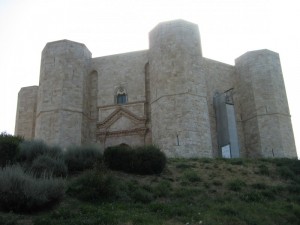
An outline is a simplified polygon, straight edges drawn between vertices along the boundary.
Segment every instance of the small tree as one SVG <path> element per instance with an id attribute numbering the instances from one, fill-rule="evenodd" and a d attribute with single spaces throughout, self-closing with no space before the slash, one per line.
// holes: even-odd
<path id="1" fill-rule="evenodd" d="M 4 132 L 0 134 L 0 166 L 3 167 L 8 164 L 12 164 L 16 162 L 17 157 L 19 153 L 19 144 L 24 140 L 22 137 L 18 136 L 14 136 Z"/>

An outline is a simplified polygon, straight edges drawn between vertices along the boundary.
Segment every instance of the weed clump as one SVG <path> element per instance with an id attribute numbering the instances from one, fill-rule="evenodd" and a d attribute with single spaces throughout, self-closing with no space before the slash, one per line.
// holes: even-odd
<path id="1" fill-rule="evenodd" d="M 259 168 L 258 173 L 258 174 L 263 175 L 269 176 L 270 174 L 269 168 L 264 164 L 260 164 L 258 168 Z"/>
<path id="2" fill-rule="evenodd" d="M 201 182 L 202 180 L 200 176 L 194 171 L 188 171 L 184 173 L 183 176 L 183 180 L 185 180 L 191 182 Z"/>
<path id="3" fill-rule="evenodd" d="M 233 180 L 229 182 L 228 181 L 227 187 L 228 185 L 229 190 L 236 191 L 241 191 L 242 189 L 242 188 L 247 186 L 245 182 L 239 179 L 235 179 Z"/>

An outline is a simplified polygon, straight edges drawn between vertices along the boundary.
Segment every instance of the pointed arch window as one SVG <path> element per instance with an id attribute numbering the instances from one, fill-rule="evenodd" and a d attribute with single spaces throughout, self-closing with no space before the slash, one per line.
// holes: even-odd
<path id="1" fill-rule="evenodd" d="M 127 102 L 127 93 L 125 89 L 126 88 L 120 87 L 118 88 L 117 88 L 116 92 L 116 96 L 115 100 L 116 104 L 126 104 Z"/>

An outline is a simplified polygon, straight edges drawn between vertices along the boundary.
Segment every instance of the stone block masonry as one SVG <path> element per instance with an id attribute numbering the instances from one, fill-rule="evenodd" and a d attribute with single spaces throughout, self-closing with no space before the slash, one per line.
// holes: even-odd
<path id="1" fill-rule="evenodd" d="M 93 58 L 91 53 L 84 44 L 66 40 L 57 41 L 48 43 L 42 53 L 40 79 L 39 86 L 22 88 L 19 93 L 15 133 L 29 139 L 41 139 L 50 144 L 57 144 L 63 147 L 76 144 L 96 144 L 104 148 L 114 145 L 124 144 L 133 145 L 157 144 L 168 157 L 222 157 L 222 149 L 229 149 L 231 157 L 284 157 L 293 158 L 297 157 L 292 127 L 282 73 L 278 54 L 268 50 L 261 50 L 248 52 L 236 59 L 235 65 L 230 65 L 204 58 L 202 54 L 198 25 L 182 20 L 159 23 L 149 34 L 149 49 L 135 52 Z M 230 111 L 227 116 L 216 116 L 213 100 L 217 93 L 224 98 L 223 102 L 228 102 L 230 96 Z M 230 89 L 231 96 L 225 95 Z M 217 122 L 227 126 L 218 126 Z"/>

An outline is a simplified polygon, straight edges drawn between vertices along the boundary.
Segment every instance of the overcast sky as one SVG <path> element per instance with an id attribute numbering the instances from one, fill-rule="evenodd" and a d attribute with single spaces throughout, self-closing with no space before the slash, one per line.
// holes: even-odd
<path id="1" fill-rule="evenodd" d="M 95 57 L 139 50 L 148 49 L 148 32 L 159 22 L 177 19 L 183 19 L 198 24 L 200 30 L 203 55 L 208 58 L 234 65 L 234 59 L 248 51 L 262 49 L 269 49 L 280 54 L 296 142 L 298 147 L 298 153 L 300 157 L 300 108 L 299 104 L 300 62 L 300 0 L 186 0 L 182 1 L 176 0 L 119 0 L 11 0 L 0 0 L 0 110 L 0 132 L 4 131 L 13 134 L 14 130 L 18 90 L 24 86 L 38 85 L 41 52 L 47 42 L 63 39 L 67 39 L 83 43 L 88 47 Z"/>

